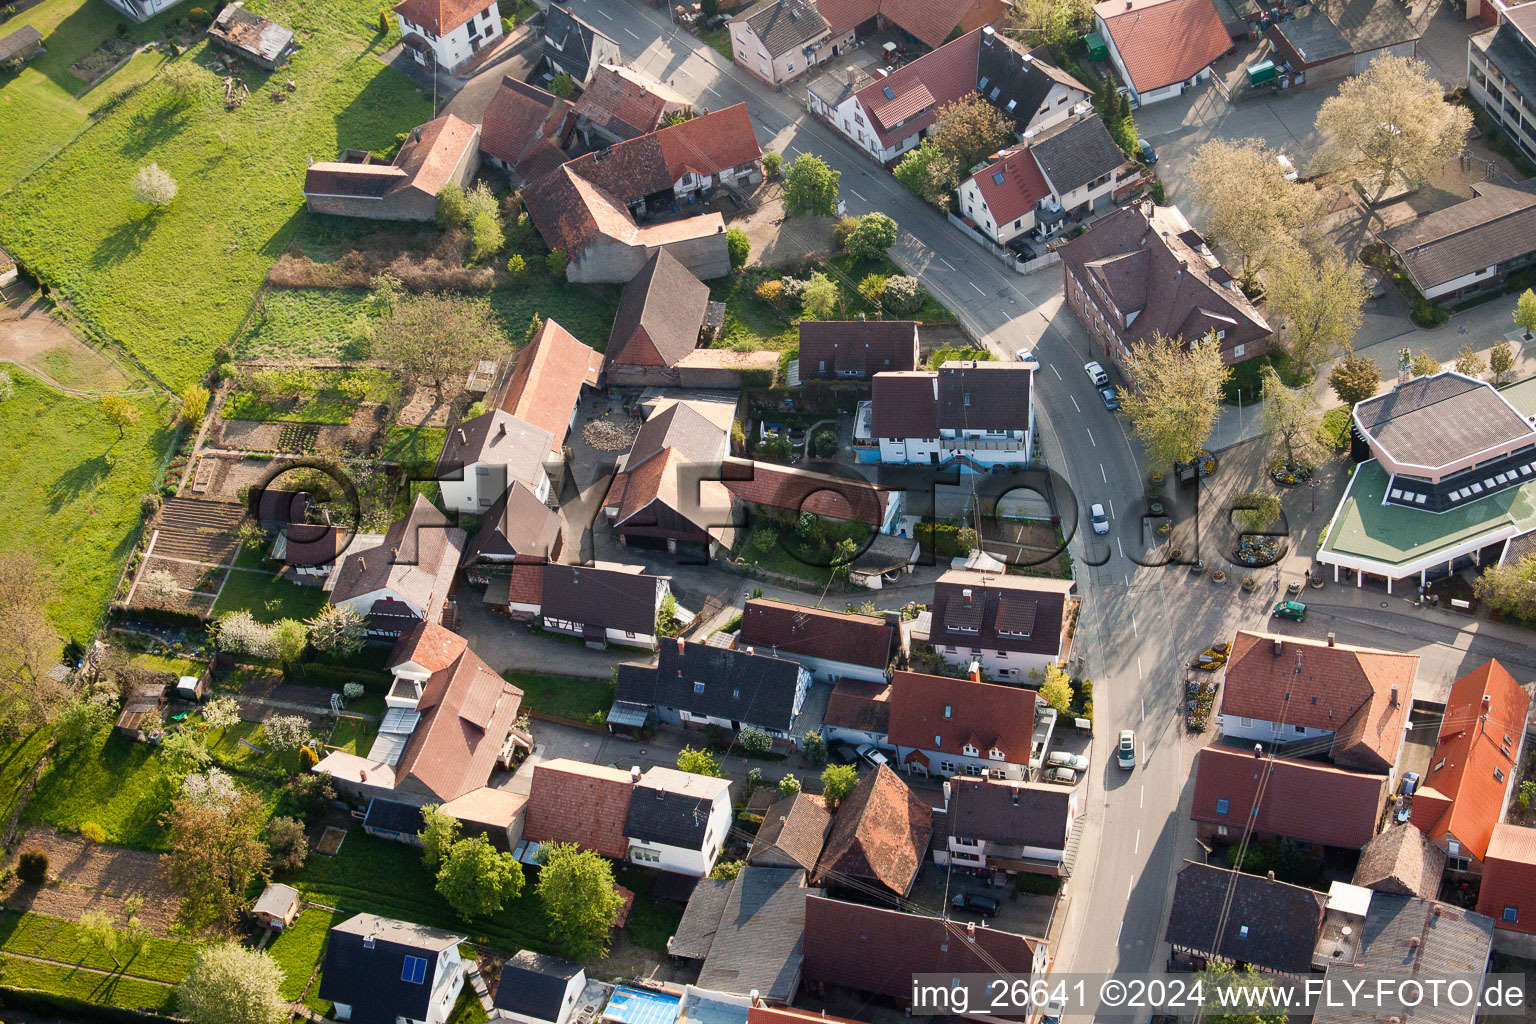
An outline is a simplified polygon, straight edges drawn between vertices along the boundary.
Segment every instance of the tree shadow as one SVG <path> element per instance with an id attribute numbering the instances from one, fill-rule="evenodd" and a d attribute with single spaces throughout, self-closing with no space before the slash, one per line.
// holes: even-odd
<path id="1" fill-rule="evenodd" d="M 136 157 L 144 155 L 158 147 L 171 136 L 186 126 L 190 119 L 188 109 L 167 103 L 157 107 L 153 112 L 141 111 L 130 119 L 130 131 L 127 139 L 120 148 L 120 152 L 126 157 Z"/>
<path id="2" fill-rule="evenodd" d="M 65 506 L 92 489 L 110 473 L 115 461 L 103 453 L 82 461 L 56 478 L 48 487 L 48 511 L 56 515 Z"/>
<path id="3" fill-rule="evenodd" d="M 100 270 L 137 254 L 154 230 L 162 213 L 157 210 L 152 210 L 144 216 L 126 221 L 104 238 L 90 257 L 89 263 L 92 269 Z"/>
<path id="4" fill-rule="evenodd" d="M 374 75 L 346 107 L 336 113 L 335 120 L 338 141 L 343 148 L 379 150 L 393 143 L 398 129 L 399 112 L 408 105 L 422 100 L 421 94 L 409 77 L 397 71 L 383 70 Z M 433 116 L 429 109 L 422 116 L 423 121 Z M 323 159 L 335 158 L 327 153 Z"/>

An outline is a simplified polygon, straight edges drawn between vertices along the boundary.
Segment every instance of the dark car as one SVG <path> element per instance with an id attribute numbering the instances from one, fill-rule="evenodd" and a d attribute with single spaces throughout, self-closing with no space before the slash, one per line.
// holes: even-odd
<path id="1" fill-rule="evenodd" d="M 1141 159 L 1149 166 L 1156 164 L 1158 160 L 1158 155 L 1149 142 L 1142 137 L 1138 142 Z"/>
<path id="2" fill-rule="evenodd" d="M 1112 387 L 1105 386 L 1098 389 L 1101 398 L 1106 408 L 1110 411 L 1115 411 L 1119 410 L 1121 406 L 1115 391 Z"/>
<path id="3" fill-rule="evenodd" d="M 846 765 L 854 765 L 858 763 L 858 755 L 852 746 L 844 742 L 838 741 L 830 745 L 829 752 L 834 763 Z"/>
<path id="4" fill-rule="evenodd" d="M 952 908 L 958 910 L 967 910 L 985 917 L 993 917 L 1001 907 L 999 901 L 991 897 L 968 893 L 961 893 L 954 896 L 951 901 Z"/>

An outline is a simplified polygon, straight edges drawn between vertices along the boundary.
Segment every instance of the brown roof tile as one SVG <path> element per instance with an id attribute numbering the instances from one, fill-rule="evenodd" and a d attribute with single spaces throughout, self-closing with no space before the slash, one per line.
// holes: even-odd
<path id="1" fill-rule="evenodd" d="M 1095 14 L 1104 22 L 1124 63 L 1132 84 L 1138 92 L 1146 92 L 1189 79 L 1230 49 L 1233 44 L 1211 0 L 1104 0 L 1094 6 Z"/>
<path id="2" fill-rule="evenodd" d="M 466 539 L 463 531 L 449 525 L 447 517 L 423 496 L 418 496 L 408 516 L 391 524 L 379 548 L 349 553 L 334 572 L 335 580 L 330 599 L 332 604 L 358 599 L 376 591 L 385 591 L 423 611 L 422 617 L 430 621 L 437 619 L 452 587 Z"/>
<path id="3" fill-rule="evenodd" d="M 393 10 L 415 24 L 424 27 L 440 36 L 445 35 L 464 24 L 488 6 L 486 0 L 402 0 L 394 6 Z"/>
<path id="4" fill-rule="evenodd" d="M 469 643 L 465 638 L 436 623 L 422 622 L 397 640 L 386 663 L 386 668 L 391 669 L 411 661 L 433 673 L 449 668 L 462 654 Z"/>
<path id="5" fill-rule="evenodd" d="M 1445 852 L 1429 840 L 1420 830 L 1408 822 L 1390 827 L 1372 839 L 1362 851 L 1352 879 L 1353 884 L 1384 893 L 1432 899 L 1437 896 L 1447 857 Z"/>
<path id="6" fill-rule="evenodd" d="M 1028 761 L 1032 741 L 1036 704 L 1036 692 L 1024 688 L 902 671 L 893 673 L 889 741 L 900 746 L 959 755 L 968 743 L 985 756 L 993 749 L 999 750 L 1007 763 L 1022 764 Z"/>
<path id="7" fill-rule="evenodd" d="M 709 299 L 709 289 L 664 247 L 652 255 L 639 274 L 624 286 L 607 347 L 606 359 L 610 365 L 671 367 L 692 352 L 697 346 Z"/>
<path id="8" fill-rule="evenodd" d="M 1516 184 L 1507 180 L 1474 183 L 1475 197 L 1426 215 L 1385 233 L 1382 238 L 1400 257 L 1420 288 L 1430 288 L 1480 269 L 1526 255 L 1536 249 L 1536 177 Z"/>
<path id="9" fill-rule="evenodd" d="M 395 768 L 396 779 L 413 778 L 444 802 L 455 799 L 485 785 L 497 761 L 502 746 L 517 717 L 523 693 L 496 673 L 466 647 L 450 666 L 435 672 L 426 682 L 416 710 L 421 716 Z"/>
<path id="10" fill-rule="evenodd" d="M 924 131 L 937 120 L 939 109 L 974 93 L 977 85 L 977 67 L 981 32 L 974 31 L 946 44 L 941 38 L 935 50 L 860 89 L 855 95 L 867 114 L 870 126 L 886 147 Z M 930 101 L 929 107 L 916 117 L 905 110 L 911 105 L 903 102 L 910 94 L 918 94 Z M 879 120 L 875 112 L 882 109 L 893 119 L 888 122 Z"/>
<path id="11" fill-rule="evenodd" d="M 538 763 L 534 766 L 524 827 L 524 838 L 540 842 L 571 842 L 607 857 L 625 859 L 629 844 L 624 829 L 634 784 L 630 771 L 560 758 Z"/>
<path id="12" fill-rule="evenodd" d="M 551 319 L 546 320 L 532 342 L 519 354 L 500 405 L 501 409 L 549 433 L 553 440 L 552 451 L 561 450 L 584 385 L 596 385 L 603 357 Z"/>
<path id="13" fill-rule="evenodd" d="M 1499 928 L 1528 933 L 1536 932 L 1536 829 L 1500 822 L 1495 827 L 1484 860 L 1477 911 L 1492 918 Z M 1505 921 L 1506 908 L 1515 907 L 1515 921 Z"/>
<path id="14" fill-rule="evenodd" d="M 929 46 L 941 47 L 957 27 L 963 32 L 969 33 L 993 24 L 1000 25 L 1009 12 L 1011 6 L 1003 0 L 881 0 L 880 13 Z"/>
<path id="15" fill-rule="evenodd" d="M 889 733 L 891 685 L 846 678 L 836 681 L 823 716 L 824 725 L 882 735 Z"/>
<path id="16" fill-rule="evenodd" d="M 891 491 L 858 477 L 835 476 L 804 469 L 761 462 L 738 460 L 731 463 L 741 471 L 723 473 L 725 488 L 742 501 L 799 514 L 805 512 L 842 521 L 858 521 L 877 530 L 884 524 Z"/>
<path id="17" fill-rule="evenodd" d="M 631 68 L 618 65 L 602 64 L 598 69 L 575 104 L 575 112 L 618 139 L 625 140 L 657 130 L 667 110 L 678 110 L 690 106 L 686 101 L 663 86 Z"/>
<path id="18" fill-rule="evenodd" d="M 1212 745 L 1200 751 L 1196 758 L 1194 796 L 1190 816 L 1196 822 L 1225 826 L 1238 835 L 1252 814 L 1253 804 L 1266 765 L 1270 774 L 1254 826 L 1257 832 L 1350 849 L 1362 849 L 1374 835 L 1386 794 L 1388 776 L 1348 771 L 1319 762 L 1256 757 L 1250 752 Z"/>
<path id="19" fill-rule="evenodd" d="M 409 176 L 409 185 L 434 197 L 450 180 L 467 153 L 477 145 L 480 128 L 448 113 L 414 129 L 402 146 L 394 163 Z"/>
<path id="20" fill-rule="evenodd" d="M 533 560 L 553 560 L 559 556 L 562 540 L 562 521 L 558 513 L 544 505 L 523 481 L 513 481 L 509 487 L 483 515 L 478 531 L 466 549 L 464 559 L 467 564 L 483 556 L 496 556 L 503 560 L 512 557 Z"/>
<path id="21" fill-rule="evenodd" d="M 494 94 L 484 112 L 480 145 L 482 151 L 518 168 L 523 173 L 520 162 L 528 158 L 538 144 L 558 135 L 571 104 L 535 86 L 523 83 L 508 74 Z M 524 173 L 525 180 L 535 180 L 535 176 Z M 560 162 L 567 159 L 562 152 Z"/>
<path id="22" fill-rule="evenodd" d="M 925 371 L 876 373 L 872 379 L 871 431 L 875 438 L 937 438 L 939 434 L 938 419 L 937 373 Z"/>
<path id="23" fill-rule="evenodd" d="M 912 792 L 901 778 L 885 764 L 864 776 L 838 808 L 814 875 L 816 884 L 847 884 L 847 879 L 876 882 L 902 897 L 908 893 L 926 855 L 932 831 L 932 807 L 928 801 Z"/>
<path id="24" fill-rule="evenodd" d="M 797 793 L 774 804 L 768 809 L 753 841 L 747 860 L 754 865 L 783 866 L 796 865 L 808 872 L 813 871 L 822 853 L 832 819 L 820 798 L 809 794 Z"/>
<path id="25" fill-rule="evenodd" d="M 853 321 L 802 321 L 799 326 L 799 370 L 802 379 L 845 379 L 851 376 L 866 380 L 880 372 L 917 370 L 918 335 L 917 323 L 909 321 Z"/>
<path id="26" fill-rule="evenodd" d="M 899 647 L 896 629 L 879 617 L 812 608 L 765 599 L 751 599 L 745 603 L 738 646 L 746 644 L 771 650 L 781 655 L 809 657 L 851 663 L 882 670 L 887 668 Z"/>
<path id="27" fill-rule="evenodd" d="M 1062 648 L 1062 634 L 1072 581 L 979 573 L 971 570 L 949 570 L 935 582 L 932 606 L 931 642 L 938 644 L 1019 652 L 1058 657 Z"/>

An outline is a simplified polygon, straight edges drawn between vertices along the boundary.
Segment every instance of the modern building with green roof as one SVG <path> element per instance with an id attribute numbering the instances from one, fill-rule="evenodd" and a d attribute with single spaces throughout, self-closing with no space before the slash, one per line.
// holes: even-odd
<path id="1" fill-rule="evenodd" d="M 1508 542 L 1536 530 L 1536 377 L 1499 389 L 1474 378 L 1450 371 L 1401 383 L 1390 392 L 1359 402 L 1353 410 L 1354 426 L 1375 457 L 1358 465 L 1316 555 L 1319 563 L 1333 566 L 1336 583 L 1342 570 L 1353 570 L 1358 587 L 1370 576 L 1384 578 L 1389 594 L 1395 581 L 1417 577 L 1419 585 L 1462 569 L 1503 560 Z"/>

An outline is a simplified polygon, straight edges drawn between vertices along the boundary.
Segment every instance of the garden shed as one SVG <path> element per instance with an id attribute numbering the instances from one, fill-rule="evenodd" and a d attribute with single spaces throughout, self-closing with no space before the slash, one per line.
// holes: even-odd
<path id="1" fill-rule="evenodd" d="M 248 60 L 265 70 L 274 70 L 286 61 L 294 48 L 294 33 L 289 29 L 245 10 L 243 2 L 238 0 L 223 8 L 208 30 L 208 34 L 218 46 Z"/>
<path id="2" fill-rule="evenodd" d="M 140 738 L 144 734 L 159 728 L 164 710 L 166 686 L 162 683 L 140 683 L 125 698 L 123 706 L 115 724 L 115 729 L 133 738 Z"/>

